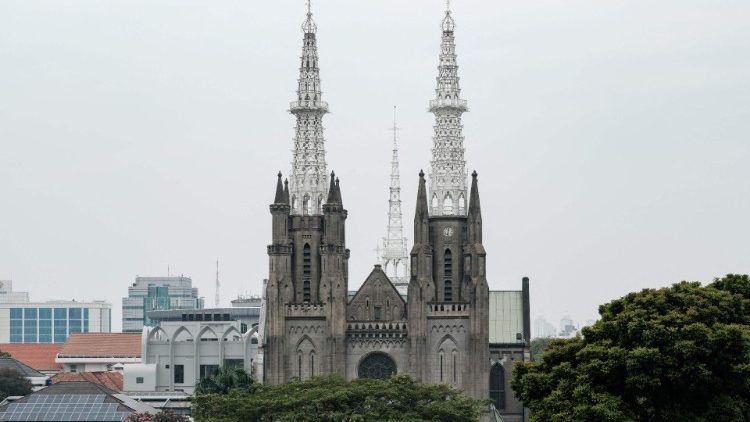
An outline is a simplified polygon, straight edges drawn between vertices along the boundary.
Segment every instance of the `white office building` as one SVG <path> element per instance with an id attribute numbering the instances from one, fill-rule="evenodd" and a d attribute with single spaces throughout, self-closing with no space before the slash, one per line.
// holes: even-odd
<path id="1" fill-rule="evenodd" d="M 140 333 L 145 325 L 153 325 L 153 321 L 148 319 L 148 312 L 158 310 L 180 310 L 203 309 L 205 300 L 199 296 L 198 289 L 192 286 L 192 281 L 189 277 L 181 276 L 169 276 L 167 277 L 136 277 L 135 281 L 128 289 L 128 296 L 122 299 L 122 331 Z"/>
<path id="2" fill-rule="evenodd" d="M 12 280 L 0 281 L 0 344 L 13 343 L 65 343 L 70 333 L 95 333 L 111 331 L 111 304 L 105 301 L 80 302 L 75 300 L 53 300 L 41 302 L 31 302 L 28 292 L 17 292 L 12 290 Z"/>

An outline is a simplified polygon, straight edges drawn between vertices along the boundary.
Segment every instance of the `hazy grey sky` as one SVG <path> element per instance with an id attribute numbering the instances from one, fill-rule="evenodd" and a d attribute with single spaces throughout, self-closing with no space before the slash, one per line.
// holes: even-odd
<path id="1" fill-rule="evenodd" d="M 114 329 L 120 329 L 120 301 L 136 275 L 165 275 L 169 264 L 173 273 L 190 275 L 209 303 L 213 301 L 214 259 L 220 258 L 224 301 L 241 292 L 259 293 L 267 268 L 266 246 L 270 239 L 269 203 L 273 200 L 276 171 L 289 172 L 294 120 L 286 111 L 295 93 L 304 1 L 72 0 L 60 1 L 4 0 L 0 2 L 0 278 L 13 277 L 16 288 L 30 291 L 33 298 L 107 299 L 114 304 Z M 684 279 L 707 281 L 729 272 L 750 272 L 750 99 L 750 4 L 747 0 L 513 1 L 454 0 L 462 94 L 472 110 L 464 116 L 468 169 L 479 171 L 490 286 L 494 289 L 519 289 L 522 275 L 532 278 L 532 319 L 541 313 L 554 322 L 567 313 L 581 321 L 595 316 L 597 305 L 643 287 L 658 287 Z M 429 164 L 433 117 L 426 109 L 434 91 L 443 3 L 437 0 L 319 0 L 314 2 L 324 95 L 333 113 L 325 117 L 328 166 L 340 176 L 345 206 L 349 210 L 350 288 L 357 288 L 372 268 L 375 246 L 386 230 L 392 105 L 399 105 L 402 185 L 406 231 L 411 239 L 417 172 Z"/>

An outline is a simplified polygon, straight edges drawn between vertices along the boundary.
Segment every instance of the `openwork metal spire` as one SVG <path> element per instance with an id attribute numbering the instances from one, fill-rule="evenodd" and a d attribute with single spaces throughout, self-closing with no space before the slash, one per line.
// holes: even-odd
<path id="1" fill-rule="evenodd" d="M 397 138 L 396 134 L 399 129 L 396 124 L 396 108 L 394 105 L 394 124 L 392 128 L 393 134 L 393 152 L 391 166 L 390 188 L 388 222 L 387 236 L 383 238 L 382 261 L 383 269 L 399 291 L 405 294 L 409 284 L 409 255 L 407 249 L 407 240 L 403 234 L 402 215 L 400 193 L 400 179 Z"/>
<path id="2" fill-rule="evenodd" d="M 436 96 L 429 104 L 429 109 L 435 116 L 431 169 L 429 176 L 429 204 L 430 214 L 435 216 L 446 215 L 466 215 L 467 177 L 465 167 L 461 115 L 468 110 L 467 102 L 461 99 L 454 36 L 455 22 L 451 14 L 449 1 L 441 24 L 442 38 L 438 69 Z"/>
<path id="3" fill-rule="evenodd" d="M 326 166 L 322 118 L 328 111 L 328 104 L 321 100 L 321 89 L 316 38 L 317 27 L 313 19 L 309 0 L 306 20 L 302 23 L 303 43 L 297 93 L 297 100 L 290 103 L 290 111 L 296 118 L 292 167 L 289 188 L 291 214 L 321 214 L 328 187 L 328 177 Z"/>

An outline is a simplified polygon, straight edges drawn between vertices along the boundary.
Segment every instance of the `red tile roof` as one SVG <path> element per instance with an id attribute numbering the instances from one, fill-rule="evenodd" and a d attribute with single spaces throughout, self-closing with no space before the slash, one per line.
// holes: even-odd
<path id="1" fill-rule="evenodd" d="M 62 347 L 62 344 L 0 344 L 0 351 L 9 352 L 12 357 L 25 364 L 39 371 L 60 371 L 61 365 L 55 362 L 55 357 Z"/>
<path id="2" fill-rule="evenodd" d="M 118 372 L 84 372 L 72 373 L 66 372 L 55 374 L 52 378 L 52 383 L 55 384 L 61 382 L 91 382 L 111 390 L 119 392 L 123 391 L 123 375 Z"/>
<path id="3" fill-rule="evenodd" d="M 65 343 L 59 353 L 59 357 L 141 357 L 141 333 L 76 333 L 70 335 Z"/>

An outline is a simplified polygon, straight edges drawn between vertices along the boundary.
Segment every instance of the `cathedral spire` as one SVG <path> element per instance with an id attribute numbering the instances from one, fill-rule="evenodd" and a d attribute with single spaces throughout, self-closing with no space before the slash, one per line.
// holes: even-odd
<path id="1" fill-rule="evenodd" d="M 393 132 L 393 148 L 391 165 L 390 188 L 387 235 L 383 240 L 382 256 L 381 258 L 384 271 L 399 291 L 405 294 L 409 281 L 409 255 L 407 249 L 407 240 L 403 234 L 402 215 L 400 193 L 400 179 L 397 138 L 396 134 L 399 129 L 396 124 L 396 109 L 394 105 L 394 120 L 393 127 L 389 129 Z"/>
<path id="2" fill-rule="evenodd" d="M 425 184 L 424 172 L 420 169 L 419 178 L 418 191 L 417 195 L 414 228 L 414 242 L 415 246 L 422 243 L 427 244 L 429 243 L 429 238 L 426 231 L 428 226 L 427 225 L 429 217 L 427 197 Z"/>
<path id="3" fill-rule="evenodd" d="M 276 189 L 274 201 L 274 204 L 279 204 L 284 203 L 284 190 L 282 182 L 282 174 L 280 171 L 277 176 L 278 176 Z"/>
<path id="4" fill-rule="evenodd" d="M 461 115 L 468 110 L 467 102 L 460 98 L 458 67 L 456 59 L 454 34 L 455 24 L 448 2 L 444 17 L 441 24 L 442 34 L 435 99 L 430 101 L 428 110 L 435 115 L 435 119 L 429 190 L 431 215 L 466 215 L 466 190 L 467 180 L 465 167 Z"/>
<path id="5" fill-rule="evenodd" d="M 468 212 L 468 241 L 471 243 L 482 243 L 482 224 L 481 209 L 478 188 L 478 176 L 476 170 L 472 174 L 472 179 L 470 195 L 470 200 Z"/>
<path id="6" fill-rule="evenodd" d="M 312 17 L 310 2 L 308 1 L 306 18 L 302 25 L 303 43 L 296 101 L 290 103 L 290 111 L 296 118 L 292 168 L 290 179 L 291 208 L 293 214 L 321 214 L 322 205 L 327 192 L 328 177 L 326 167 L 322 118 L 328 111 L 328 104 L 321 100 L 321 89 L 316 38 L 317 27 Z"/>

